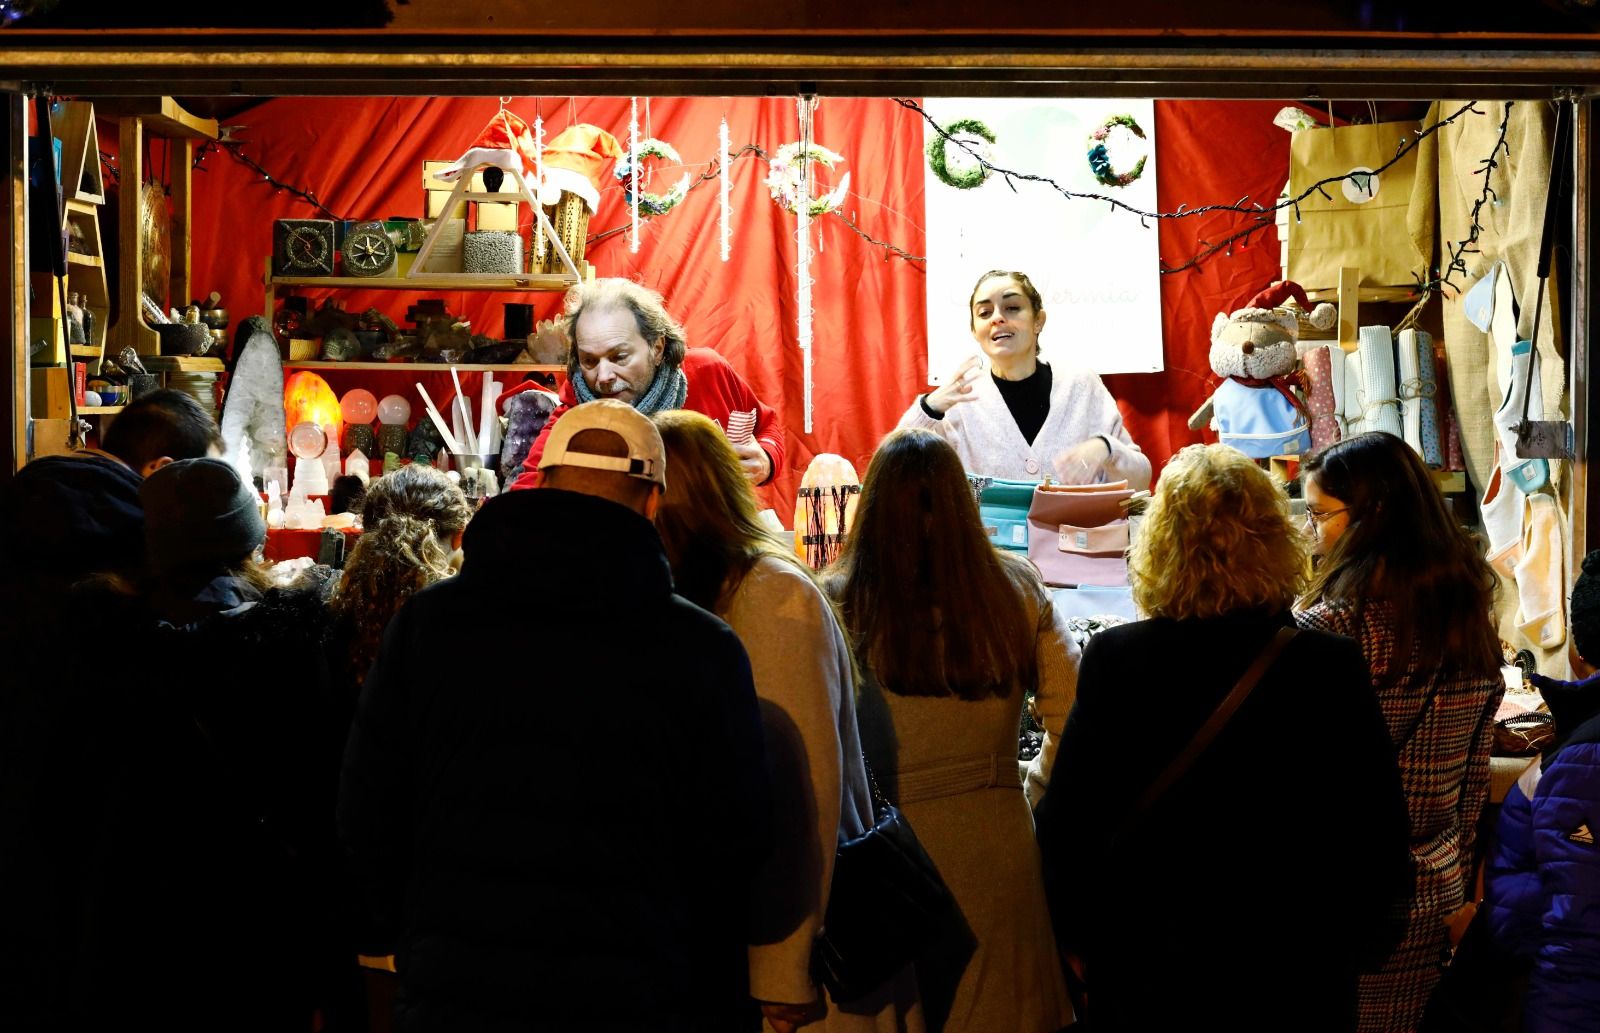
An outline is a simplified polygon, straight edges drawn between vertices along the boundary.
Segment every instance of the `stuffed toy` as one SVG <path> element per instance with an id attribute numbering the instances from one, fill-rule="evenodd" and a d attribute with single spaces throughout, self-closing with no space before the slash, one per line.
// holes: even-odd
<path id="1" fill-rule="evenodd" d="M 1190 429 L 1199 429 L 1208 420 L 1221 441 L 1258 460 L 1306 451 L 1310 448 L 1309 416 L 1298 366 L 1298 314 L 1284 303 L 1292 298 L 1320 330 L 1332 327 L 1337 316 L 1335 307 L 1324 302 L 1312 308 L 1300 285 L 1281 280 L 1257 294 L 1230 314 L 1218 313 L 1213 323 L 1209 359 L 1213 372 L 1225 379 L 1203 406 L 1188 420 Z"/>

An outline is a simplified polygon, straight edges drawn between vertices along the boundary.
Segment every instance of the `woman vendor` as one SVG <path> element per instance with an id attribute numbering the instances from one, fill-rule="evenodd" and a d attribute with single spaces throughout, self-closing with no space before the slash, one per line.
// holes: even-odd
<path id="1" fill-rule="evenodd" d="M 1055 367 L 1039 360 L 1038 336 L 1047 318 L 1040 293 L 1025 273 L 995 270 L 981 276 L 970 297 L 970 320 L 973 336 L 989 361 L 990 375 L 983 375 L 981 356 L 969 357 L 943 386 L 917 398 L 898 425 L 926 429 L 944 437 L 956 450 L 969 473 L 1019 480 L 1052 479 L 1065 484 L 1126 479 L 1134 490 L 1150 486 L 1152 464 L 1128 435 L 1114 400 L 1097 375 L 1086 369 Z"/>

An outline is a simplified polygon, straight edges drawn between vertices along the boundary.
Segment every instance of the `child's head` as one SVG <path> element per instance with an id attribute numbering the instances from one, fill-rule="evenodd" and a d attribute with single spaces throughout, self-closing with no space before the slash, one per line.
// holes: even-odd
<path id="1" fill-rule="evenodd" d="M 1574 584 L 1571 596 L 1571 614 L 1569 644 L 1569 657 L 1575 674 L 1583 678 L 1595 673 L 1600 662 L 1600 549 L 1588 554 L 1584 559 L 1581 572 Z"/>

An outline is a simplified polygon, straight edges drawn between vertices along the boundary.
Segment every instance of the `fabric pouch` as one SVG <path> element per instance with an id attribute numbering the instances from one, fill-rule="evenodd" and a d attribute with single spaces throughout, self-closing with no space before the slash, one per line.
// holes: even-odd
<path id="1" fill-rule="evenodd" d="M 1028 547 L 1028 515 L 1037 483 L 1032 481 L 978 478 L 974 487 L 979 493 L 980 518 L 992 543 L 997 547 L 1013 551 L 1026 551 Z"/>
<path id="2" fill-rule="evenodd" d="M 1127 584 L 1126 550 L 1129 542 L 1129 526 L 1122 503 L 1134 495 L 1125 481 L 1102 485 L 1041 487 L 1035 490 L 1028 517 L 1028 554 L 1046 584 L 1115 586 Z"/>
<path id="3" fill-rule="evenodd" d="M 1319 451 L 1339 441 L 1341 437 L 1337 400 L 1335 395 L 1332 368 L 1332 357 L 1329 346 L 1315 346 L 1304 355 L 1304 364 L 1309 382 L 1308 403 L 1310 418 L 1311 448 Z"/>

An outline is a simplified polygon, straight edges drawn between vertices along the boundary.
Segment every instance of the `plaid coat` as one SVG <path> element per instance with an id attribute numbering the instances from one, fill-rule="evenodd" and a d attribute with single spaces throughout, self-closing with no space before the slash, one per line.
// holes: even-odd
<path id="1" fill-rule="evenodd" d="M 1399 677 L 1390 681 L 1390 674 L 1402 661 L 1394 655 L 1398 615 L 1388 602 L 1369 603 L 1361 614 L 1350 606 L 1323 602 L 1295 616 L 1300 626 L 1345 635 L 1359 642 L 1395 745 L 1409 812 L 1416 893 L 1406 917 L 1405 939 L 1379 970 L 1362 976 L 1360 983 L 1360 1032 L 1401 1033 L 1414 1029 L 1438 980 L 1448 948 L 1444 918 L 1463 903 L 1471 888 L 1478 822 L 1487 799 L 1494 716 L 1505 688 L 1501 678 L 1416 672 L 1414 655 L 1404 660 Z"/>

